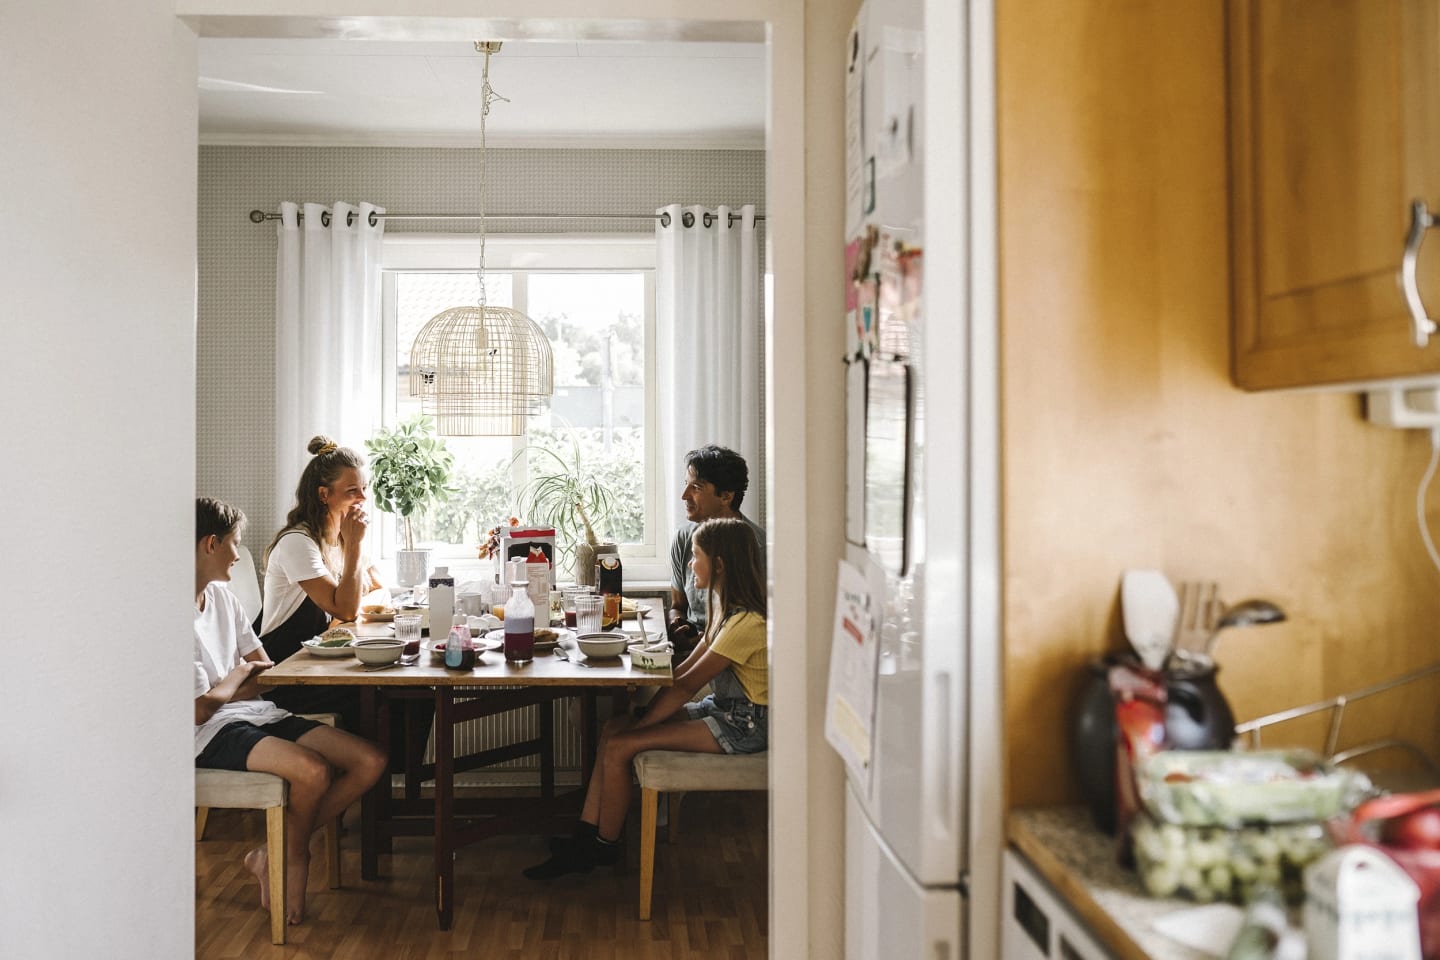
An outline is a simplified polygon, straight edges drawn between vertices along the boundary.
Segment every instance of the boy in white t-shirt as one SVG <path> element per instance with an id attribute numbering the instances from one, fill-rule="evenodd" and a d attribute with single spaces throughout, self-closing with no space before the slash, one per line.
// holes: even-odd
<path id="1" fill-rule="evenodd" d="M 303 921 L 311 835 L 317 826 L 340 814 L 376 782 L 386 768 L 386 757 L 374 744 L 332 727 L 293 715 L 258 696 L 258 675 L 273 665 L 232 593 L 224 585 L 236 560 L 245 518 L 239 510 L 207 497 L 196 500 L 195 731 L 196 765 L 200 767 L 267 772 L 283 777 L 290 787 L 287 808 L 287 919 L 292 925 Z M 267 849 L 263 844 L 245 855 L 245 865 L 259 879 L 262 907 L 269 909 Z"/>

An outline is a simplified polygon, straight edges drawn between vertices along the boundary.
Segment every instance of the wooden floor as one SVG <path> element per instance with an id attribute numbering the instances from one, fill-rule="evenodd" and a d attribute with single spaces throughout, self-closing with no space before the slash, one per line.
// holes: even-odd
<path id="1" fill-rule="evenodd" d="M 254 811 L 212 810 L 205 840 L 196 844 L 196 958 L 262 960 L 430 960 L 458 955 L 489 960 L 630 960 L 745 960 L 767 956 L 767 799 L 765 793 L 699 794 L 684 797 L 680 845 L 657 844 L 653 920 L 637 921 L 638 822 L 634 816 L 627 832 L 627 864 L 618 872 L 599 867 L 588 876 L 566 878 L 547 885 L 527 881 L 519 871 L 547 857 L 543 837 L 498 837 L 463 849 L 457 856 L 455 922 L 450 931 L 439 931 L 434 918 L 431 844 L 420 838 L 399 838 L 393 855 L 381 858 L 381 879 L 370 883 L 359 880 L 358 809 L 350 810 L 342 843 L 343 888 L 331 891 L 326 887 L 323 855 L 317 837 L 305 924 L 291 927 L 285 947 L 270 944 L 268 914 L 259 907 L 258 885 L 240 861 L 245 851 L 264 841 L 264 814 Z"/>

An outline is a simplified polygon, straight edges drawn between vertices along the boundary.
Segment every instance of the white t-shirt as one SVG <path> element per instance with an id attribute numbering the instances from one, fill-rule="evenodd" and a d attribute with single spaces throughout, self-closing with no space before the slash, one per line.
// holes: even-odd
<path id="1" fill-rule="evenodd" d="M 195 649 L 194 696 L 198 698 L 215 686 L 248 654 L 261 648 L 239 602 L 224 584 L 218 581 L 206 585 L 204 609 L 196 611 L 194 619 Z M 195 727 L 195 756 L 199 756 L 217 732 L 229 723 L 242 720 L 261 726 L 290 716 L 289 712 L 262 698 L 231 702 L 221 706 L 209 720 Z"/>
<path id="2" fill-rule="evenodd" d="M 292 530 L 282 535 L 270 552 L 266 564 L 261 635 L 266 635 L 286 622 L 300 607 L 307 596 L 300 583 L 307 580 L 334 576 L 325 564 L 319 547 L 309 535 L 300 530 Z M 362 569 L 368 569 L 368 565 L 362 562 Z"/>

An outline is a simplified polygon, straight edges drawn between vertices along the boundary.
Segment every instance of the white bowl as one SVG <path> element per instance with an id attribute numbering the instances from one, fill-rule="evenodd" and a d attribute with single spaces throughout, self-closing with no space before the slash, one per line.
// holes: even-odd
<path id="1" fill-rule="evenodd" d="M 595 658 L 616 657 L 625 651 L 628 643 L 628 637 L 621 633 L 602 633 L 580 634 L 577 638 L 576 642 L 580 650 L 588 658 Z"/>
<path id="2" fill-rule="evenodd" d="M 399 659 L 403 651 L 403 643 L 394 639 L 376 638 L 355 640 L 350 648 L 361 662 L 370 665 L 383 665 L 395 662 Z"/>

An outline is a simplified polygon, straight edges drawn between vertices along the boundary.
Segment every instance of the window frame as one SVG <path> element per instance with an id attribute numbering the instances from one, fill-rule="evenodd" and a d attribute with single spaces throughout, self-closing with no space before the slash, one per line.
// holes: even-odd
<path id="1" fill-rule="evenodd" d="M 648 542 L 620 546 L 629 583 L 670 582 L 669 531 L 660 531 L 663 475 L 657 423 L 660 402 L 656 355 L 655 241 L 652 235 L 619 234 L 518 235 L 508 234 L 485 237 L 485 271 L 512 274 L 513 306 L 524 313 L 528 310 L 528 286 L 531 275 L 550 273 L 641 273 L 644 281 L 645 475 L 646 488 L 645 523 Z M 475 272 L 479 264 L 480 238 L 474 234 L 432 234 L 410 233 L 385 236 L 379 267 L 381 279 L 382 351 L 381 422 L 389 428 L 397 421 L 397 403 L 404 386 L 398 382 L 396 336 L 398 301 L 398 273 Z M 477 559 L 472 544 L 458 544 L 432 554 L 432 558 L 460 571 L 490 570 L 490 562 Z M 380 523 L 379 560 L 386 566 L 392 565 L 398 545 L 396 523 Z M 512 484 L 523 483 L 528 466 L 524 452 L 526 437 L 512 438 L 512 452 L 518 455 L 512 468 Z"/>

